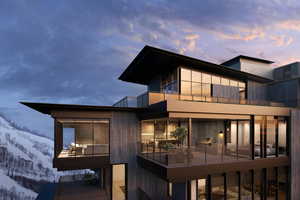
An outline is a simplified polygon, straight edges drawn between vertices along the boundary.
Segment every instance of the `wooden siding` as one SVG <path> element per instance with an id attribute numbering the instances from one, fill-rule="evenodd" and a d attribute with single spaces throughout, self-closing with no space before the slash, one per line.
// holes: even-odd
<path id="1" fill-rule="evenodd" d="M 298 106 L 299 104 L 298 100 L 300 97 L 300 88 L 299 79 L 293 79 L 291 80 L 281 81 L 273 83 L 268 86 L 268 96 L 271 101 L 275 101 L 284 103 L 285 105 L 292 106 Z"/>
<path id="2" fill-rule="evenodd" d="M 300 147 L 300 125 L 299 127 L 300 121 L 300 110 L 294 110 L 292 111 L 291 118 L 291 143 L 290 147 L 291 165 L 291 171 L 290 175 L 291 179 L 291 199 L 294 200 L 298 200 L 300 196 L 300 161 L 299 157 Z"/>
<path id="3" fill-rule="evenodd" d="M 111 120 L 110 143 L 110 160 L 111 164 L 127 163 L 128 171 L 128 198 L 133 200 L 137 199 L 137 176 L 139 176 L 138 172 L 138 168 L 137 164 L 136 157 L 138 150 L 139 132 L 140 132 L 139 123 L 138 119 L 135 113 L 125 112 L 113 112 Z"/>
<path id="4" fill-rule="evenodd" d="M 153 200 L 164 200 L 168 199 L 168 182 L 160 178 L 154 174 L 147 170 L 142 168 L 139 168 L 139 175 L 138 184 L 140 189 L 144 192 Z"/>
<path id="5" fill-rule="evenodd" d="M 267 89 L 266 85 L 257 82 L 249 81 L 247 83 L 247 98 L 249 101 L 266 100 L 267 100 Z"/>

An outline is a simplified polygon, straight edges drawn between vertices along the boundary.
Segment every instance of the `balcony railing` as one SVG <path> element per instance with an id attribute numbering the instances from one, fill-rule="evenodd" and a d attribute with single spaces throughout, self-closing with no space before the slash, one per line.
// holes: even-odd
<path id="1" fill-rule="evenodd" d="M 238 104 L 249 105 L 253 105 L 272 106 L 277 106 L 282 107 L 287 106 L 284 104 L 279 102 L 275 102 L 262 100 L 258 100 L 238 99 L 231 98 L 217 97 L 207 96 L 187 95 L 177 94 L 167 93 L 147 92 L 137 97 L 137 106 L 140 107 L 146 107 L 152 104 L 167 100 L 169 99 L 187 101 L 203 102 L 218 103 Z"/>
<path id="2" fill-rule="evenodd" d="M 195 146 L 189 146 L 191 147 L 186 146 L 174 145 L 167 147 L 158 146 L 158 147 L 153 144 L 149 143 L 145 144 L 145 143 L 141 145 L 141 155 L 146 158 L 150 159 L 165 165 L 199 165 L 216 164 L 228 162 L 234 162 L 238 160 L 251 160 L 250 150 L 238 153 L 233 152 L 225 148 L 224 144 L 202 144 Z"/>

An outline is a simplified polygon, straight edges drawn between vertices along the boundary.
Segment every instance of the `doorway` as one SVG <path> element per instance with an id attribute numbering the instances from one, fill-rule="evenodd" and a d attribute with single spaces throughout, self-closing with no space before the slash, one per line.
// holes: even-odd
<path id="1" fill-rule="evenodd" d="M 127 198 L 127 165 L 125 164 L 115 164 L 117 165 L 112 165 L 112 200 L 126 200 Z"/>

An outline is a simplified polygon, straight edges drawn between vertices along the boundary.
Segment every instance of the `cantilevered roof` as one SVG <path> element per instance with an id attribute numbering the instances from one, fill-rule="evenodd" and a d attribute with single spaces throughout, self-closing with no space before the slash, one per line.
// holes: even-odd
<path id="1" fill-rule="evenodd" d="M 102 106 L 89 105 L 85 105 L 65 104 L 59 104 L 43 103 L 23 102 L 19 102 L 22 104 L 35 110 L 44 114 L 51 114 L 51 111 L 56 110 L 62 110 L 66 111 L 70 110 L 75 111 L 131 111 L 135 112 L 147 110 L 146 109 L 146 108 L 125 107 Z"/>
<path id="2" fill-rule="evenodd" d="M 235 63 L 240 61 L 240 59 L 245 59 L 254 61 L 263 63 L 267 64 L 271 64 L 275 62 L 272 61 L 263 59 L 254 57 L 247 56 L 243 55 L 238 55 L 240 56 L 237 56 L 233 58 L 222 63 L 221 65 L 225 65 L 226 66 L 232 64 L 230 63 Z"/>
<path id="3" fill-rule="evenodd" d="M 251 80 L 259 82 L 268 82 L 272 81 L 272 80 L 252 74 L 229 68 L 225 66 L 220 65 L 204 61 L 194 58 L 182 55 L 164 50 L 149 46 L 145 46 L 135 58 L 121 75 L 119 78 L 120 80 L 130 82 L 147 85 L 151 80 L 151 79 L 159 74 L 172 70 L 179 66 L 184 66 L 197 69 L 215 74 L 226 75 L 226 76 L 242 80 Z"/>

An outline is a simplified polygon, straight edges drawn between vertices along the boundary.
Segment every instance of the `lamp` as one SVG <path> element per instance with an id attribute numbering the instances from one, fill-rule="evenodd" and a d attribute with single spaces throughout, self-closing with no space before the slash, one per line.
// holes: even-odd
<path id="1" fill-rule="evenodd" d="M 218 135 L 221 139 L 222 137 L 223 139 L 224 135 L 223 131 L 219 131 Z"/>

